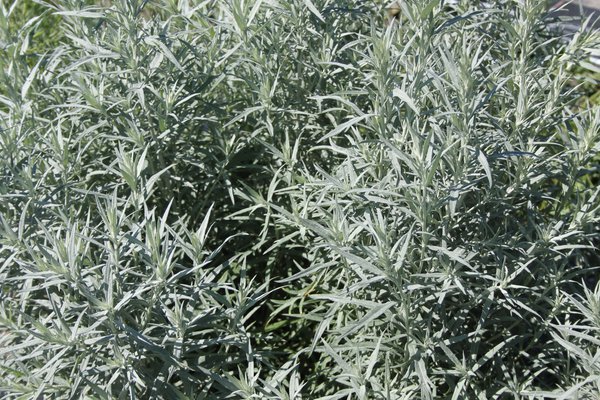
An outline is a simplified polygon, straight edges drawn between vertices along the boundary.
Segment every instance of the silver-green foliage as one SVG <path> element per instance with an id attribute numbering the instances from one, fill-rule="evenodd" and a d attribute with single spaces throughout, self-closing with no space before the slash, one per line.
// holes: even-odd
<path id="1" fill-rule="evenodd" d="M 61 17 L 61 45 L 42 54 L 31 52 L 29 40 L 44 27 L 44 16 L 17 27 L 9 21 L 18 1 L 1 8 L 0 167 L 1 390 L 10 397 L 103 398 L 317 398 L 330 399 L 595 397 L 600 389 L 600 287 L 596 273 L 600 198 L 596 187 L 600 133 L 600 110 L 577 110 L 569 70 L 596 42 L 582 34 L 565 44 L 545 28 L 544 1 L 458 2 L 404 0 L 398 20 L 385 23 L 379 1 L 305 0 L 115 1 L 98 4 L 72 0 L 45 3 L 49 15 Z"/>

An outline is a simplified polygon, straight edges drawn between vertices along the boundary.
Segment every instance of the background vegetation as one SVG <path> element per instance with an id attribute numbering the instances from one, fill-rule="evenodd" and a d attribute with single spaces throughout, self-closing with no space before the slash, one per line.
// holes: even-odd
<path id="1" fill-rule="evenodd" d="M 598 51 L 597 37 L 582 32 L 567 43 L 545 27 L 551 19 L 543 1 L 495 1 L 491 9 L 473 1 L 403 0 L 399 18 L 389 24 L 379 1 L 302 0 L 114 1 L 105 4 L 69 0 L 0 3 L 0 285 L 0 387 L 5 398 L 270 398 L 274 399 L 597 398 L 600 388 L 600 287 L 598 283 L 600 111 L 593 103 L 580 104 L 583 88 L 573 84 L 575 67 L 592 51 Z"/>

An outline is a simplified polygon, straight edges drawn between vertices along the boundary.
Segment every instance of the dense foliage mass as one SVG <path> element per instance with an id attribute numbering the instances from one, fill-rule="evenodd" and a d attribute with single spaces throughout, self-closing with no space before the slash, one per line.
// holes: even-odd
<path id="1" fill-rule="evenodd" d="M 403 0 L 397 20 L 386 21 L 383 3 L 375 0 L 114 0 L 110 2 L 68 0 L 0 3 L 0 389 L 4 398 L 153 398 L 386 399 L 597 398 L 600 391 L 600 286 L 598 282 L 600 109 L 580 107 L 570 71 L 598 44 L 593 37 L 582 33 L 565 42 L 550 30 L 544 1 L 496 1 L 483 7 L 477 1 Z M 35 17 L 24 8 L 35 7 Z"/>

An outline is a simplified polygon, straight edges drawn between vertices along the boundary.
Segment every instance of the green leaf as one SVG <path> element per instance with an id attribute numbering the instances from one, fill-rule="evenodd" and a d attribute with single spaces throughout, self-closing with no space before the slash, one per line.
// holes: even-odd
<path id="1" fill-rule="evenodd" d="M 323 22 L 325 22 L 325 20 L 314 4 L 311 0 L 303 0 L 308 9 L 320 20 Z"/>

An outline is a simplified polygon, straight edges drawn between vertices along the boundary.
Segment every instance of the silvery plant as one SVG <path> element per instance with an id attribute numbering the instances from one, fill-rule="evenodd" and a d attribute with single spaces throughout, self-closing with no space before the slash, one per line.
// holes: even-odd
<path id="1" fill-rule="evenodd" d="M 598 35 L 584 27 L 564 41 L 544 0 L 467 1 L 403 0 L 392 5 L 376 0 L 64 0 L 10 0 L 0 3 L 0 392 L 7 399 L 484 399 L 600 399 L 599 169 L 600 109 L 582 100 L 577 73 L 600 48 Z"/>

